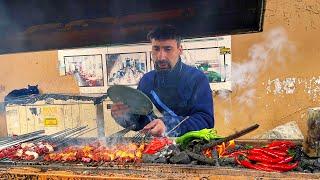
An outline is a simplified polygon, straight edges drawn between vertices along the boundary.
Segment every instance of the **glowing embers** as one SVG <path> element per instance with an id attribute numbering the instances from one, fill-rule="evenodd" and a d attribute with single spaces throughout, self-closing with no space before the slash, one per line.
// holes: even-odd
<path id="1" fill-rule="evenodd" d="M 203 152 L 204 155 L 209 158 L 212 158 L 212 151 L 214 147 L 217 152 L 219 157 L 219 158 L 224 156 L 227 151 L 231 149 L 234 149 L 235 147 L 235 141 L 233 140 L 230 141 L 226 143 L 223 143 L 219 145 L 217 145 L 213 147 L 205 149 Z"/>

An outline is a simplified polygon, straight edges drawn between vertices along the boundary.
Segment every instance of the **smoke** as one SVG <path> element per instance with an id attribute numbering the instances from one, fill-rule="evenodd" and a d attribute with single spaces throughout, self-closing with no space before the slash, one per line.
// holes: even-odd
<path id="1" fill-rule="evenodd" d="M 237 91 L 242 93 L 237 95 L 236 100 L 238 103 L 252 107 L 255 103 L 256 91 L 254 87 L 255 86 L 260 75 L 262 74 L 274 64 L 280 64 L 283 68 L 286 61 L 282 54 L 286 51 L 293 52 L 295 48 L 293 44 L 288 39 L 287 33 L 283 27 L 278 27 L 269 31 L 265 37 L 264 41 L 260 43 L 254 45 L 250 47 L 248 54 L 249 58 L 242 63 L 232 63 L 232 72 L 231 76 L 232 80 L 232 87 L 233 91 Z"/>
<path id="2" fill-rule="evenodd" d="M 237 97 L 237 101 L 241 104 L 245 104 L 251 107 L 255 104 L 254 103 L 253 99 L 255 98 L 256 90 L 254 89 L 250 89 L 246 90 L 243 94 L 242 92 L 241 96 Z"/>
<path id="3" fill-rule="evenodd" d="M 183 119 L 183 117 L 175 117 L 170 115 L 166 112 L 164 112 L 163 117 L 163 121 L 165 122 L 166 126 L 166 132 L 163 134 L 166 136 L 176 137 L 180 135 L 181 135 L 180 129 L 175 127 L 177 126 L 181 126 L 177 124 L 181 123 L 180 122 L 180 119 Z M 181 125 L 183 123 L 182 121 Z M 175 128 L 177 129 L 174 129 Z"/>

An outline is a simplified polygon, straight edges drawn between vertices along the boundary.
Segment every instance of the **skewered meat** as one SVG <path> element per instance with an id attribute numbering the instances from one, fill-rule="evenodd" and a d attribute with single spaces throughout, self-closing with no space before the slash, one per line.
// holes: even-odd
<path id="1" fill-rule="evenodd" d="M 142 156 L 142 152 L 144 149 L 144 144 L 138 145 L 133 143 L 125 144 L 119 144 L 110 147 L 104 146 L 99 143 L 94 143 L 96 144 L 91 144 L 80 147 L 75 146 L 66 148 L 59 152 L 55 153 L 49 153 L 43 158 L 47 161 L 54 161 L 67 162 L 80 161 L 85 163 L 94 162 L 117 162 L 121 163 L 132 162 L 137 162 L 141 160 Z"/>
<path id="2" fill-rule="evenodd" d="M 39 156 L 39 154 L 33 151 L 25 151 L 23 155 L 22 156 L 21 155 L 22 159 L 27 160 L 34 160 L 38 158 Z"/>
<path id="3" fill-rule="evenodd" d="M 21 146 L 22 149 L 27 148 L 33 147 L 36 145 L 34 143 L 26 142 L 27 143 L 22 143 Z"/>
<path id="4" fill-rule="evenodd" d="M 12 160 L 34 160 L 38 158 L 40 156 L 54 151 L 54 149 L 52 145 L 46 142 L 39 142 L 36 144 L 28 142 L 26 143 L 22 143 L 17 145 L 11 146 L 0 151 L 0 159 L 4 158 L 8 158 Z"/>

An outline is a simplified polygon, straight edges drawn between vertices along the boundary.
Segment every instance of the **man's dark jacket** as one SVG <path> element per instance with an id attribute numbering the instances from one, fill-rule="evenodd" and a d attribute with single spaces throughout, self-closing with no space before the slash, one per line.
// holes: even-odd
<path id="1" fill-rule="evenodd" d="M 212 92 L 210 88 L 208 79 L 204 73 L 194 67 L 185 64 L 179 60 L 173 69 L 167 72 L 156 71 L 154 70 L 147 73 L 142 77 L 137 88 L 146 94 L 160 111 L 164 114 L 163 120 L 168 131 L 174 127 L 183 119 L 187 116 L 190 117 L 185 121 L 171 134 L 168 136 L 179 136 L 189 131 L 200 130 L 204 128 L 213 128 L 214 126 L 213 105 Z M 160 100 L 178 116 L 175 117 L 168 113 L 159 105 L 151 94 L 153 89 L 159 97 Z M 139 120 L 140 128 L 144 127 L 149 121 L 147 117 L 140 117 Z"/>

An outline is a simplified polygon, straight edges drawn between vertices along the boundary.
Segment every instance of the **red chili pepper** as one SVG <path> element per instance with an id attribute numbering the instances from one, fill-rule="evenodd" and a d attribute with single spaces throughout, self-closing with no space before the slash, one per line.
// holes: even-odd
<path id="1" fill-rule="evenodd" d="M 240 165 L 241 165 L 241 163 L 239 159 L 239 155 L 240 157 L 239 153 L 238 155 L 234 156 L 235 161 Z"/>
<path id="2" fill-rule="evenodd" d="M 291 148 L 284 144 L 282 145 L 274 146 L 266 147 L 266 148 L 274 150 L 278 150 L 287 151 Z"/>
<path id="3" fill-rule="evenodd" d="M 228 157 L 234 157 L 240 155 L 246 155 L 247 151 L 243 150 L 244 151 L 236 151 L 226 155 Z"/>
<path id="4" fill-rule="evenodd" d="M 239 156 L 236 156 L 235 158 L 237 163 L 247 168 L 258 170 L 266 171 L 271 172 L 282 172 L 279 170 L 275 170 L 268 167 L 263 166 L 256 164 L 252 164 L 250 161 L 246 160 L 241 160 L 240 161 Z"/>
<path id="5" fill-rule="evenodd" d="M 261 151 L 250 151 L 249 150 L 248 155 L 254 156 L 258 156 L 271 159 L 281 159 L 278 161 L 285 159 L 283 158 L 275 158 L 270 156 L 266 154 Z"/>
<path id="6" fill-rule="evenodd" d="M 260 162 L 273 163 L 277 163 L 281 161 L 282 161 L 282 159 L 269 157 L 265 156 L 257 155 L 249 155 L 246 157 L 250 160 Z"/>
<path id="7" fill-rule="evenodd" d="M 288 148 L 292 148 L 296 146 L 293 142 L 289 141 L 275 141 L 271 142 L 271 143 L 267 145 L 267 147 L 273 149 L 279 148 L 283 147 L 282 148 L 286 147 Z"/>
<path id="8" fill-rule="evenodd" d="M 297 167 L 298 163 L 299 162 L 296 162 L 292 164 L 276 164 L 262 163 L 258 163 L 259 165 L 269 168 L 276 170 L 282 171 L 285 172 L 283 171 L 288 171 L 292 170 Z"/>
<path id="9" fill-rule="evenodd" d="M 251 149 L 253 150 L 249 150 L 249 155 L 258 156 L 263 157 L 269 159 L 273 159 L 275 161 L 281 161 L 286 157 L 278 156 L 279 157 L 272 156 L 269 154 L 264 152 L 263 150 L 259 149 Z"/>
<path id="10" fill-rule="evenodd" d="M 266 150 L 279 156 L 280 156 L 284 157 L 288 155 L 288 154 L 287 150 L 283 150 L 269 149 L 266 148 L 265 150 Z"/>
<path id="11" fill-rule="evenodd" d="M 145 150 L 144 153 L 149 154 L 153 154 L 157 152 L 163 148 L 165 146 L 169 144 L 173 144 L 172 143 L 168 138 L 155 138 L 147 145 Z"/>
<path id="12" fill-rule="evenodd" d="M 273 149 L 261 148 L 256 148 L 249 150 L 252 151 L 261 152 L 268 155 L 272 157 L 278 158 L 282 158 L 287 155 L 287 153 L 279 151 L 271 150 Z"/>
<path id="13" fill-rule="evenodd" d="M 286 158 L 279 162 L 277 163 L 279 164 L 283 164 L 291 162 L 293 160 L 293 156 L 290 156 L 286 157 Z"/>

